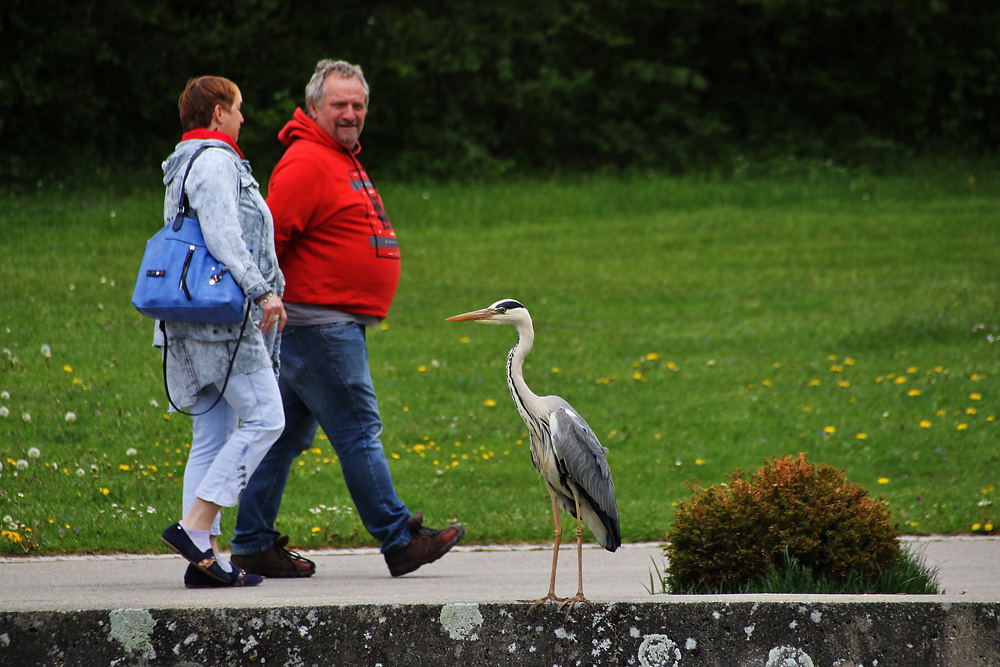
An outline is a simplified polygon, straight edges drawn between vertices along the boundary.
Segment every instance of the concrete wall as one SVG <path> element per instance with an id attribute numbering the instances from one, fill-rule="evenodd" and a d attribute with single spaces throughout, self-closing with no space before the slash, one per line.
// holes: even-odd
<path id="1" fill-rule="evenodd" d="M 656 667 L 1000 667 L 1000 603 L 876 601 L 777 601 L 770 595 L 763 600 L 627 603 L 577 607 L 569 618 L 549 605 L 531 611 L 524 604 L 379 605 L 271 608 L 171 609 L 127 609 L 68 612 L 0 612 L 0 666 L 157 665 L 184 667 L 224 665 L 398 667 L 437 665 L 470 666 L 578 666 L 630 665 Z"/>

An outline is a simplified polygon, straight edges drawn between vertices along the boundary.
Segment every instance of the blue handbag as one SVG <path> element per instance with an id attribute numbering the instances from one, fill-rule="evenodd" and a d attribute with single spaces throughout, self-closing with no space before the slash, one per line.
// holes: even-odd
<path id="1" fill-rule="evenodd" d="M 206 246 L 199 221 L 191 215 L 184 187 L 193 162 L 209 146 L 201 146 L 191 158 L 182 180 L 176 215 L 172 224 L 165 226 L 147 242 L 132 297 L 132 303 L 142 315 L 164 321 L 225 324 L 235 324 L 244 320 L 245 296 L 226 266 L 217 261 L 209 252 Z"/>

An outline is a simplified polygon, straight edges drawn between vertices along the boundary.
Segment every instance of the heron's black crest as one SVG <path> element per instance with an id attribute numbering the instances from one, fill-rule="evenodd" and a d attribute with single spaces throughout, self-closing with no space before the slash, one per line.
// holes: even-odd
<path id="1" fill-rule="evenodd" d="M 505 299 L 495 303 L 490 307 L 494 310 L 500 310 L 502 313 L 510 310 L 519 308 L 524 309 L 525 307 L 518 301 L 511 299 Z"/>

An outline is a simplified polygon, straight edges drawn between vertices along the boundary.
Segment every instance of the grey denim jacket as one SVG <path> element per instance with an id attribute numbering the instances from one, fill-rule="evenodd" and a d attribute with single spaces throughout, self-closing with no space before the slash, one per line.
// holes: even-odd
<path id="1" fill-rule="evenodd" d="M 217 260 L 226 265 L 239 286 L 251 302 L 271 290 L 282 296 L 284 288 L 284 277 L 278 266 L 274 245 L 273 218 L 248 165 L 227 143 L 217 140 L 190 140 L 179 143 L 163 165 L 163 181 L 166 187 L 163 216 L 165 226 L 175 218 L 182 179 L 191 156 L 202 145 L 211 146 L 194 161 L 185 186 L 193 215 L 200 221 L 207 249 Z M 168 322 L 168 335 L 172 338 L 187 338 L 205 341 L 231 340 L 238 337 L 240 325 L 224 325 Z M 254 304 L 246 334 L 252 333 L 263 314 Z M 154 345 L 162 345 L 162 339 L 157 326 Z"/>

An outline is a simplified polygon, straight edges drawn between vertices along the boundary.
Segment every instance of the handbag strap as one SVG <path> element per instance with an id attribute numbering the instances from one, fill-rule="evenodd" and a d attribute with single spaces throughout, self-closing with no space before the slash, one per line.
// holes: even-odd
<path id="1" fill-rule="evenodd" d="M 186 412 L 175 405 L 170 395 L 167 378 L 167 368 L 168 342 L 165 324 L 162 320 L 158 323 L 164 338 L 163 353 L 163 374 L 165 391 L 170 405 L 177 412 L 184 415 L 193 417 L 203 415 L 207 413 L 216 407 L 223 397 L 233 370 L 236 355 L 238 351 L 249 319 L 251 308 L 248 307 L 241 327 L 239 336 L 231 358 L 228 367 L 223 386 L 218 396 L 211 406 L 204 411 L 195 413 L 191 412 Z"/>
<path id="2" fill-rule="evenodd" d="M 182 226 L 184 217 L 188 216 L 190 205 L 186 195 L 186 181 L 192 167 L 194 161 L 207 149 L 212 147 L 206 144 L 199 147 L 192 156 L 188 163 L 183 177 L 181 182 L 180 193 L 178 197 L 177 210 L 173 223 L 173 231 L 179 231 Z"/>

